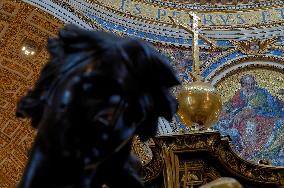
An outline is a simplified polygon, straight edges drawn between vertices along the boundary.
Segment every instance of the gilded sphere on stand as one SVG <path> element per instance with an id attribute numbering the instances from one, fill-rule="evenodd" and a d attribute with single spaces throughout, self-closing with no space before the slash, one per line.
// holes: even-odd
<path id="1" fill-rule="evenodd" d="M 210 127 L 217 121 L 222 108 L 221 98 L 216 89 L 211 84 L 200 81 L 196 81 L 184 86 L 183 87 L 178 95 L 179 104 L 177 115 L 182 119 L 180 120 L 187 126 L 191 128 L 193 124 L 197 124 L 202 127 L 206 129 Z"/>

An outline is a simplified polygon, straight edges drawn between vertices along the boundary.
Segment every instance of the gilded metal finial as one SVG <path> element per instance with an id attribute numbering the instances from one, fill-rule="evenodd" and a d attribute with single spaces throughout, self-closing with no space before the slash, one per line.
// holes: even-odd
<path id="1" fill-rule="evenodd" d="M 193 82 L 188 84 L 183 85 L 177 97 L 179 102 L 178 112 L 177 113 L 183 123 L 187 126 L 192 130 L 196 129 L 199 130 L 209 128 L 213 123 L 217 121 L 222 108 L 221 98 L 217 90 L 209 83 L 205 83 L 201 75 L 201 69 L 200 71 L 201 64 L 199 60 L 199 48 L 198 43 L 199 37 L 212 46 L 216 47 L 215 43 L 206 37 L 199 34 L 199 29 L 198 24 L 200 19 L 197 15 L 191 12 L 189 15 L 192 20 L 192 26 L 191 28 L 182 24 L 170 17 L 174 27 L 178 27 L 186 31 L 192 35 L 192 50 L 193 62 L 192 71 L 190 74 L 193 79 Z"/>

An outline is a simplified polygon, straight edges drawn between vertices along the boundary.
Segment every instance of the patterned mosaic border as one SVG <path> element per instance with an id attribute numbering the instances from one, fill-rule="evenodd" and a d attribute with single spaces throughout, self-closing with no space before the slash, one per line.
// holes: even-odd
<path id="1" fill-rule="evenodd" d="M 283 72 L 284 68 L 284 58 L 279 58 L 266 56 L 262 56 L 260 57 L 246 57 L 235 60 L 228 62 L 225 66 L 221 67 L 217 70 L 214 73 L 208 80 L 210 82 L 214 85 L 218 85 L 218 83 L 225 79 L 229 76 L 237 72 L 239 72 L 248 68 L 252 69 L 255 68 L 262 68 L 270 70 L 274 70 L 279 72 Z"/>
<path id="2" fill-rule="evenodd" d="M 89 29 L 94 28 L 108 31 L 116 33 L 120 35 L 128 35 L 137 37 L 155 43 L 159 43 L 165 45 L 173 45 L 173 46 L 189 48 L 192 42 L 191 37 L 181 29 L 173 28 L 171 24 L 167 20 L 168 13 L 161 9 L 157 9 L 159 19 L 152 17 L 145 17 L 137 15 L 133 12 L 129 12 L 121 5 L 121 9 L 115 9 L 96 1 L 96 4 L 90 4 L 94 1 L 74 0 L 68 2 L 55 0 L 44 1 L 42 0 L 24 0 L 53 14 L 66 22 L 73 23 Z M 284 8 L 279 9 L 266 10 L 260 10 L 260 12 L 252 13 L 246 12 L 249 17 L 254 16 L 252 20 L 262 19 L 261 24 L 252 25 L 243 23 L 234 29 L 235 26 L 231 25 L 217 25 L 208 27 L 202 27 L 200 33 L 216 40 L 218 48 L 227 48 L 235 46 L 229 40 L 244 40 L 250 38 L 264 38 L 270 36 L 279 36 L 277 43 L 282 45 L 284 42 L 283 38 L 284 22 Z M 201 15 L 203 22 L 212 22 L 213 17 L 219 22 L 227 23 L 230 19 L 243 22 L 242 14 L 236 13 L 236 18 L 230 13 L 225 13 L 223 14 L 220 13 L 216 14 Z M 205 48 L 209 48 L 201 39 L 198 44 Z M 264 21 L 269 19 L 278 20 L 278 21 L 266 22 Z M 113 0 L 118 6 L 120 1 Z M 256 13 L 258 14 L 258 18 L 254 17 Z M 263 24 L 268 24 L 264 28 Z M 217 27 L 222 26 L 222 29 L 221 29 Z"/>
<path id="3" fill-rule="evenodd" d="M 171 8 L 180 9 L 204 11 L 204 10 L 208 11 L 237 10 L 243 10 L 260 8 L 264 8 L 274 6 L 278 6 L 284 4 L 283 1 L 279 0 L 255 1 L 253 3 L 253 0 L 248 3 L 238 3 L 236 6 L 235 4 L 226 2 L 218 3 L 218 6 L 216 6 L 216 3 L 211 3 L 211 1 L 201 4 L 197 2 L 188 1 L 184 1 L 172 0 L 173 1 L 167 0 L 136 0 L 134 1 L 142 2 Z"/>

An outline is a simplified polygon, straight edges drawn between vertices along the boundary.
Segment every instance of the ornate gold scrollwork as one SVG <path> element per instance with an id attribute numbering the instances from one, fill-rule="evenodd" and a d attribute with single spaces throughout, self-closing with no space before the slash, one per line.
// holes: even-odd
<path id="1" fill-rule="evenodd" d="M 164 182 L 166 187 L 171 188 L 193 186 L 198 186 L 209 182 L 223 176 L 230 176 L 235 178 L 245 185 L 267 185 L 267 187 L 284 185 L 284 168 L 258 164 L 242 159 L 232 148 L 228 137 L 221 137 L 220 133 L 213 131 L 201 131 L 180 135 L 160 136 L 154 139 L 156 145 L 152 147 L 154 155 L 151 162 L 147 165 L 146 170 L 145 181 L 154 180 L 163 169 Z"/>
<path id="2" fill-rule="evenodd" d="M 143 167 L 143 172 L 144 176 L 143 178 L 145 182 L 148 182 L 156 178 L 160 175 L 162 171 L 164 166 L 164 162 L 161 155 L 161 151 L 160 148 L 154 146 L 150 146 L 150 148 L 152 151 L 153 156 L 151 161 L 145 165 Z"/>
<path id="3" fill-rule="evenodd" d="M 273 37 L 273 38 L 262 40 L 258 39 L 254 39 L 243 41 L 230 41 L 235 45 L 237 46 L 235 47 L 243 53 L 249 55 L 260 55 L 265 53 L 271 48 L 275 46 L 274 44 L 277 39 L 277 37 Z"/>

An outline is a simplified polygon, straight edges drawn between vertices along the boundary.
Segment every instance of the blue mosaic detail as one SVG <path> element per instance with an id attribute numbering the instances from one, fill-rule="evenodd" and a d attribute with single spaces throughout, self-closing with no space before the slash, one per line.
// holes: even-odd
<path id="1" fill-rule="evenodd" d="M 276 41 L 276 43 L 279 43 L 284 44 L 284 37 L 283 36 L 279 37 Z"/>
<path id="2" fill-rule="evenodd" d="M 284 57 L 284 51 L 277 49 L 275 49 L 270 51 L 266 54 L 280 57 Z"/>
<path id="3" fill-rule="evenodd" d="M 126 33 L 129 35 L 135 36 L 141 38 L 147 39 L 149 40 L 167 43 L 174 44 L 183 45 L 187 45 L 191 46 L 192 44 L 192 39 L 190 38 L 177 38 L 169 36 L 163 36 L 156 34 L 141 31 L 124 26 L 115 24 L 115 23 L 108 21 L 102 19 L 94 15 L 92 15 L 88 14 L 89 17 L 96 20 L 97 24 L 98 23 L 106 29 L 110 31 L 114 30 L 120 32 Z M 230 41 L 222 40 L 218 40 L 216 45 L 223 47 L 228 47 L 233 46 Z M 198 44 L 202 46 L 206 46 L 207 45 L 205 41 L 199 39 Z"/>
<path id="4" fill-rule="evenodd" d="M 192 44 L 192 40 L 191 39 L 177 38 L 165 36 L 163 36 L 142 31 L 137 30 L 123 26 L 115 24 L 111 22 L 103 20 L 97 17 L 93 16 L 99 24 L 100 24 L 105 28 L 108 30 L 115 30 L 121 32 L 127 33 L 129 35 L 133 35 L 140 38 L 145 38 L 151 40 L 168 43 L 175 44 L 186 44 L 190 45 Z M 202 41 L 199 41 L 199 45 L 203 45 L 206 44 Z"/>
<path id="5" fill-rule="evenodd" d="M 228 40 L 217 40 L 216 43 L 217 41 L 217 46 L 224 47 L 233 47 L 234 45 Z"/>
<path id="6" fill-rule="evenodd" d="M 186 129 L 187 126 L 183 123 L 181 121 L 178 115 L 174 115 L 174 120 L 178 126 L 179 129 Z"/>
<path id="7" fill-rule="evenodd" d="M 234 52 L 230 54 L 221 58 L 217 61 L 213 63 L 207 68 L 202 72 L 202 76 L 205 78 L 213 71 L 219 67 L 220 66 L 231 60 L 245 56 L 246 55 L 240 52 Z"/>

